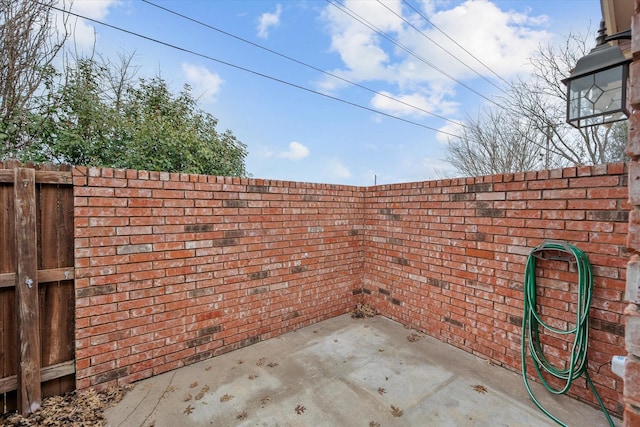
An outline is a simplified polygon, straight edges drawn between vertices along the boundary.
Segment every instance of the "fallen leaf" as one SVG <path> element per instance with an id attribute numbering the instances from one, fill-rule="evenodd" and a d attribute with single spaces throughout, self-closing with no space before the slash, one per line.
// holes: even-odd
<path id="1" fill-rule="evenodd" d="M 201 390 L 195 397 L 195 400 L 201 400 L 204 396 L 209 390 L 209 386 L 207 385 L 205 385 Z"/>
<path id="2" fill-rule="evenodd" d="M 381 426 L 379 422 L 374 421 L 370 421 L 369 426 L 370 427 L 379 427 Z"/>
<path id="3" fill-rule="evenodd" d="M 242 420 L 246 419 L 248 415 L 246 411 L 243 411 L 237 415 L 236 418 L 238 420 Z"/>
<path id="4" fill-rule="evenodd" d="M 259 377 L 259 375 L 254 373 L 250 373 L 248 376 L 248 379 L 252 380 L 258 377 Z"/>
<path id="5" fill-rule="evenodd" d="M 194 408 L 190 405 L 188 405 L 183 412 L 183 414 L 191 414 L 195 408 Z"/>
<path id="6" fill-rule="evenodd" d="M 298 404 L 295 409 L 296 413 L 299 415 L 303 413 L 306 409 L 305 407 L 299 404 Z"/>
<path id="7" fill-rule="evenodd" d="M 194 382 L 190 384 L 189 387 L 190 388 L 194 388 L 198 386 L 198 382 Z"/>
<path id="8" fill-rule="evenodd" d="M 92 389 L 80 391 L 74 391 L 61 396 L 53 396 L 43 399 L 41 407 L 27 418 L 17 413 L 0 415 L 0 425 L 5 426 L 65 426 L 69 425 L 98 426 L 105 425 L 104 410 L 121 400 L 126 391 L 130 390 L 134 386 L 120 387 L 112 386 L 103 391 L 99 392 Z M 79 423 L 71 423 L 70 415 L 74 417 Z M 144 390 L 142 385 L 140 388 Z"/>
<path id="9" fill-rule="evenodd" d="M 265 405 L 271 402 L 271 398 L 269 396 L 265 396 L 260 400 L 262 405 Z"/>
<path id="10" fill-rule="evenodd" d="M 205 371 L 208 371 L 212 369 L 212 366 L 207 366 L 205 369 Z"/>
<path id="11" fill-rule="evenodd" d="M 192 399 L 192 395 L 188 393 L 185 396 L 183 401 L 185 401 L 186 402 L 191 400 Z"/>
<path id="12" fill-rule="evenodd" d="M 386 393 L 386 389 L 385 389 L 381 387 L 378 388 L 378 392 L 381 396 L 382 395 Z"/>
<path id="13" fill-rule="evenodd" d="M 226 394 L 221 397 L 220 398 L 220 402 L 225 402 L 229 401 L 235 397 L 232 395 Z"/>
<path id="14" fill-rule="evenodd" d="M 400 417 L 403 415 L 403 411 L 399 408 L 398 408 L 393 405 L 391 405 L 391 414 L 395 417 Z"/>
<path id="15" fill-rule="evenodd" d="M 380 352 L 384 352 L 384 349 L 380 348 L 377 350 Z"/>
<path id="16" fill-rule="evenodd" d="M 406 338 L 411 342 L 415 342 L 417 341 L 422 337 L 419 334 L 413 333 L 411 335 Z"/>
<path id="17" fill-rule="evenodd" d="M 269 367 L 276 367 L 280 364 L 277 362 L 271 362 L 266 365 Z"/>
<path id="18" fill-rule="evenodd" d="M 376 311 L 374 308 L 367 304 L 357 304 L 351 315 L 352 318 L 365 318 L 372 317 L 376 315 Z"/>
<path id="19" fill-rule="evenodd" d="M 260 358 L 256 363 L 257 366 L 263 366 L 266 362 L 266 358 L 262 357 L 264 358 Z"/>
<path id="20" fill-rule="evenodd" d="M 165 399 L 168 398 L 168 395 L 176 390 L 177 389 L 173 386 L 170 386 L 166 388 L 161 397 L 161 398 Z"/>
<path id="21" fill-rule="evenodd" d="M 475 385 L 471 386 L 475 391 L 481 394 L 484 394 L 488 392 L 487 388 L 482 385 Z"/>

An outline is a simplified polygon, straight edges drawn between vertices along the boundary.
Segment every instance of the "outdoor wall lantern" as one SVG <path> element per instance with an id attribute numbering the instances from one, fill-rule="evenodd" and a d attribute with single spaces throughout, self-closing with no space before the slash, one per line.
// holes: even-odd
<path id="1" fill-rule="evenodd" d="M 619 46 L 611 46 L 608 41 L 631 38 L 630 30 L 607 37 L 604 21 L 602 21 L 598 32 L 597 45 L 585 56 L 579 59 L 570 76 L 562 81 L 567 87 L 567 123 L 577 128 L 583 128 L 591 126 L 607 124 L 626 119 L 629 115 L 626 98 L 628 70 L 631 59 L 626 60 Z"/>

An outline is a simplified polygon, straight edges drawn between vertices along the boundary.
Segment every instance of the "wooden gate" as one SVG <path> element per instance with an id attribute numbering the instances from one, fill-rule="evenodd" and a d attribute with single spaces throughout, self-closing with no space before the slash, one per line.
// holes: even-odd
<path id="1" fill-rule="evenodd" d="M 0 414 L 17 409 L 25 415 L 36 410 L 44 397 L 68 392 L 75 388 L 74 295 L 73 191 L 71 169 L 67 167 L 24 166 L 15 161 L 0 162 L 0 399 Z"/>

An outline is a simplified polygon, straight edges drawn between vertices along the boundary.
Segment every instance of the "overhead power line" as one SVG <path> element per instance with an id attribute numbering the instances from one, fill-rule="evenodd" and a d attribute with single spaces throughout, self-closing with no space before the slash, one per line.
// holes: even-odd
<path id="1" fill-rule="evenodd" d="M 509 87 L 512 87 L 511 83 L 507 81 L 490 67 L 460 44 L 451 37 L 444 31 L 437 26 L 431 21 L 421 12 L 413 6 L 406 0 L 402 0 L 402 2 L 419 15 L 423 19 L 447 38 L 452 42 L 475 60 Z"/>
<path id="2" fill-rule="evenodd" d="M 233 34 L 191 17 L 185 15 L 176 11 L 152 2 L 148 0 L 142 0 L 142 2 L 174 15 L 222 34 L 253 46 L 290 61 L 344 82 L 355 86 L 374 94 L 384 97 L 421 112 L 438 118 L 454 124 L 464 126 L 458 122 L 419 107 L 363 85 L 340 76 L 284 54 Z"/>
<path id="3" fill-rule="evenodd" d="M 482 94 L 468 85 L 455 78 L 420 55 L 416 53 L 384 32 L 364 18 L 359 15 L 347 6 L 338 3 L 331 0 L 325 0 L 330 4 L 360 23 L 386 39 L 423 63 L 432 68 L 461 86 L 472 92 L 499 108 L 501 106 L 486 96 Z"/>
<path id="4" fill-rule="evenodd" d="M 107 27 L 139 38 L 205 59 L 236 69 L 274 81 L 292 87 L 352 106 L 420 127 L 450 136 L 455 138 L 459 138 L 459 136 L 448 132 L 390 114 L 353 102 L 333 96 L 290 82 L 253 70 L 218 59 L 202 53 L 148 36 L 92 18 L 72 12 L 56 6 L 51 6 L 51 9 Z"/>
<path id="5" fill-rule="evenodd" d="M 420 29 L 413 24 L 404 17 L 396 12 L 390 8 L 380 0 L 377 1 L 390 12 L 406 23 L 425 38 L 430 41 L 438 47 L 444 52 L 462 65 L 481 78 L 499 90 L 506 94 L 506 93 L 502 88 L 486 77 L 484 76 L 462 60 L 452 53 L 446 49 L 436 41 L 427 35 Z"/>

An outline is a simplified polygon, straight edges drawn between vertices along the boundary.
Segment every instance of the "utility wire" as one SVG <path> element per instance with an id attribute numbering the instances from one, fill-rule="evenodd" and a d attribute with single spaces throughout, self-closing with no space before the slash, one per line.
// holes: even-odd
<path id="1" fill-rule="evenodd" d="M 333 96 L 293 83 L 271 76 L 206 55 L 187 48 L 166 42 L 129 30 L 91 18 L 54 6 L 50 6 L 51 9 L 107 27 L 151 42 L 155 43 L 180 51 L 231 67 L 252 74 L 274 81 L 302 90 L 353 106 L 362 109 L 407 123 L 450 136 L 455 138 L 459 138 L 459 136 L 448 132 L 390 114 L 359 104 Z"/>
<path id="2" fill-rule="evenodd" d="M 457 125 L 462 125 L 458 122 L 424 109 L 368 87 L 335 74 L 286 55 L 274 50 L 238 36 L 203 22 L 147 0 L 140 0 L 149 5 L 197 24 L 235 39 L 243 42 L 298 64 L 360 88 L 375 94 L 394 101 L 424 113 L 441 119 Z"/>
<path id="3" fill-rule="evenodd" d="M 406 23 L 425 38 L 430 41 L 451 57 L 465 67 L 478 76 L 492 85 L 499 90 L 506 94 L 506 92 L 499 86 L 489 79 L 478 72 L 469 65 L 446 49 L 436 41 L 431 38 L 427 35 L 420 29 L 413 24 L 404 17 L 393 10 L 380 0 L 376 0 L 390 12 Z"/>
<path id="4" fill-rule="evenodd" d="M 435 70 L 439 72 L 453 81 L 484 99 L 499 108 L 502 107 L 494 101 L 452 76 L 423 57 L 419 55 L 401 43 L 386 34 L 381 30 L 359 15 L 348 7 L 335 2 L 331 0 L 325 0 L 330 4 L 362 24 L 400 48 Z"/>
<path id="5" fill-rule="evenodd" d="M 441 33 L 457 46 L 483 66 L 490 72 L 509 87 L 513 87 L 511 83 L 507 81 L 481 60 L 461 45 L 426 17 L 423 13 L 418 10 L 413 6 L 406 0 L 401 1 L 420 16 L 434 28 Z"/>

